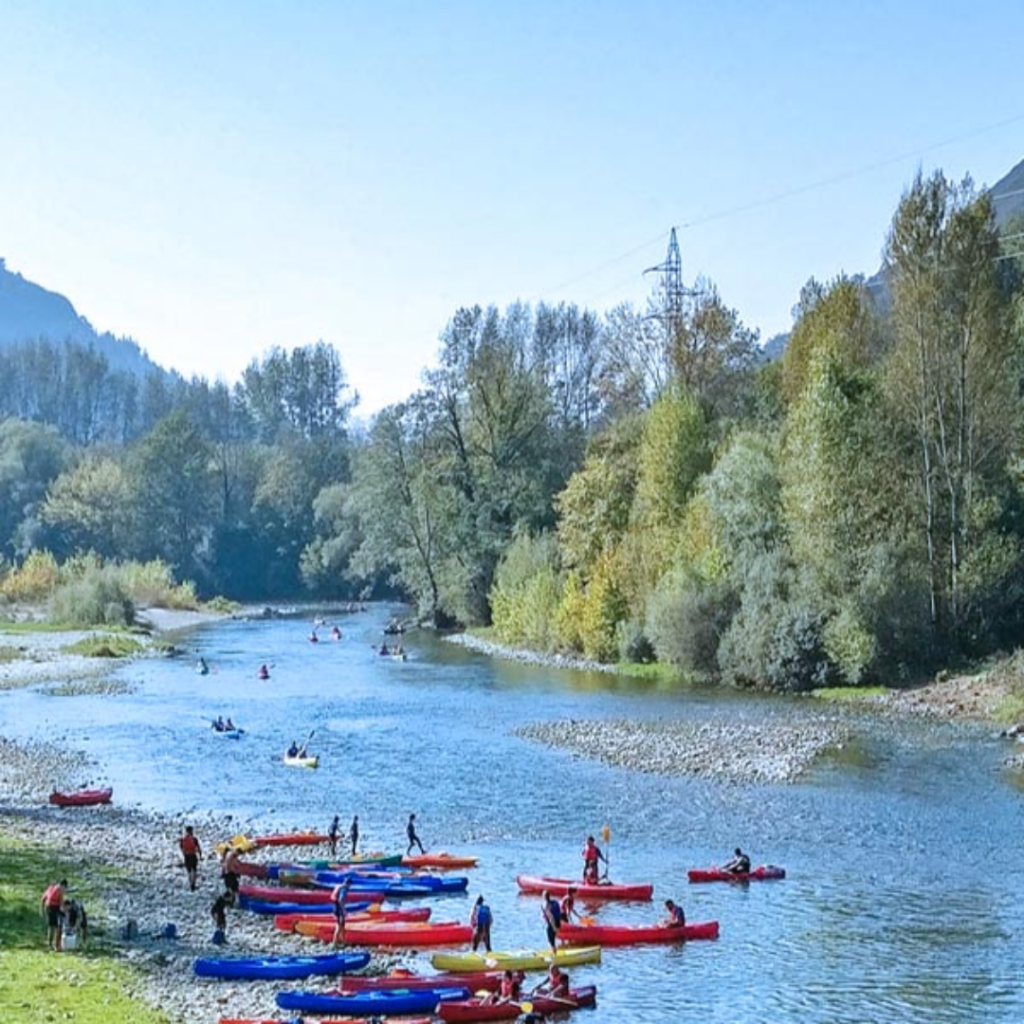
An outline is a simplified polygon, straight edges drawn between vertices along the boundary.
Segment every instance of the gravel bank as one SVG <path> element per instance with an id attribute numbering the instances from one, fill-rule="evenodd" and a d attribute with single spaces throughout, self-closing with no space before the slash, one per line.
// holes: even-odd
<path id="1" fill-rule="evenodd" d="M 672 721 L 570 721 L 536 723 L 519 728 L 517 735 L 618 767 L 647 773 L 689 775 L 735 783 L 775 783 L 796 781 L 825 750 L 841 746 L 849 736 L 845 727 L 836 721 L 819 716 L 796 725 L 755 726 L 744 724 L 716 723 L 697 724 Z"/>
<path id="2" fill-rule="evenodd" d="M 540 653 L 504 645 L 476 637 L 466 633 L 456 633 L 443 637 L 448 642 L 493 657 L 525 664 L 534 664 L 563 669 L 615 674 L 619 671 L 615 666 L 584 659 L 572 658 L 561 655 Z"/>

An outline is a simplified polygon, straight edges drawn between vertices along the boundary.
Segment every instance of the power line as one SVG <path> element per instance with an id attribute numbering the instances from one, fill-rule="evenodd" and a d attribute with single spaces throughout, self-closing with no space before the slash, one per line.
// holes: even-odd
<path id="1" fill-rule="evenodd" d="M 1024 113 L 909 151 L 777 193 L 743 204 L 713 212 L 701 217 L 681 222 L 674 226 L 681 230 L 691 228 L 763 207 L 830 185 L 851 179 L 914 157 L 923 155 L 956 143 L 977 137 L 1024 120 Z M 540 293 L 541 298 L 563 290 L 626 260 L 665 238 L 666 232 L 662 231 L 656 235 L 640 243 L 631 249 Z M 996 201 L 1024 193 L 1024 188 L 991 197 Z"/>

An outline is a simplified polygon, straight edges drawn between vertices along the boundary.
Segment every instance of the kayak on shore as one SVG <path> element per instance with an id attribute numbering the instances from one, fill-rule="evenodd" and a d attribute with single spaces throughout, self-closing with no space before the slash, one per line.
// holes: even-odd
<path id="1" fill-rule="evenodd" d="M 396 968 L 390 974 L 377 976 L 369 975 L 358 975 L 348 976 L 342 979 L 339 992 L 346 993 L 373 990 L 387 990 L 402 989 L 411 990 L 441 986 L 466 987 L 475 992 L 484 991 L 495 992 L 500 989 L 503 973 L 498 971 L 447 973 L 428 975 L 415 974 L 406 969 Z"/>
<path id="2" fill-rule="evenodd" d="M 255 849 L 269 846 L 288 846 L 311 845 L 326 843 L 330 841 L 330 835 L 310 831 L 306 832 L 277 833 L 253 837 L 251 841 Z"/>
<path id="3" fill-rule="evenodd" d="M 625 900 L 648 901 L 652 899 L 653 891 L 653 883 L 619 883 L 605 882 L 590 884 L 575 880 L 549 877 L 545 876 L 518 875 L 516 881 L 521 891 L 530 894 L 541 894 L 546 890 L 552 895 L 565 896 L 571 886 L 574 890 L 576 898 L 586 901 L 613 900 Z"/>
<path id="4" fill-rule="evenodd" d="M 76 806 L 91 806 L 110 803 L 113 791 L 112 787 L 91 790 L 85 789 L 70 793 L 61 792 L 54 789 L 49 796 L 49 804 L 63 807 Z"/>
<path id="5" fill-rule="evenodd" d="M 220 1017 L 218 1024 L 296 1024 L 297 1018 L 293 1017 L 288 1019 L 244 1018 L 236 1018 Z M 411 1017 L 403 1015 L 399 1018 L 387 1017 L 374 1017 L 375 1024 L 433 1024 L 433 1017 Z M 366 1017 L 354 1017 L 348 1016 L 341 1018 L 331 1018 L 319 1020 L 314 1024 L 368 1024 Z M 300 1018 L 298 1024 L 303 1024 Z"/>
<path id="6" fill-rule="evenodd" d="M 248 901 L 302 904 L 331 904 L 333 900 L 332 891 L 328 889 L 293 889 L 247 883 L 242 883 L 238 891 L 239 897 Z M 386 897 L 382 890 L 361 890 L 357 892 L 349 891 L 345 896 L 346 905 L 359 902 L 377 903 Z"/>
<path id="7" fill-rule="evenodd" d="M 524 1012 L 547 1014 L 562 1014 L 578 1008 L 594 1006 L 596 1001 L 596 986 L 584 986 L 571 989 L 567 996 L 553 996 L 540 993 L 523 997 L 519 1000 L 500 1003 L 490 1003 L 479 997 L 466 1000 L 441 1003 L 437 1008 L 437 1016 L 444 1022 L 460 1022 L 502 1020 L 515 1020 Z"/>
<path id="8" fill-rule="evenodd" d="M 435 922 L 429 921 L 408 922 L 346 922 L 344 932 L 346 941 L 358 945 L 413 947 L 439 945 L 462 945 L 472 941 L 473 929 L 469 924 L 456 921 Z M 304 925 L 296 929 L 305 934 Z M 313 923 L 312 928 L 318 927 Z"/>
<path id="9" fill-rule="evenodd" d="M 370 954 L 362 951 L 345 951 L 319 956 L 274 956 L 243 958 L 197 958 L 193 964 L 193 972 L 200 977 L 231 979 L 298 979 L 318 975 L 337 974 L 366 967 L 371 958 Z"/>
<path id="10" fill-rule="evenodd" d="M 705 869 L 690 869 L 687 874 L 689 882 L 694 883 L 719 882 L 741 882 L 775 880 L 780 880 L 786 878 L 786 873 L 783 868 L 772 865 L 761 865 L 748 872 L 731 872 L 715 866 Z"/>
<path id="11" fill-rule="evenodd" d="M 364 921 L 382 923 L 401 921 L 428 921 L 433 909 L 429 907 L 418 907 L 405 910 L 398 909 L 392 910 L 376 909 L 371 905 L 362 910 L 353 910 L 361 904 L 353 904 L 346 907 L 346 922 Z M 273 923 L 276 929 L 288 932 L 297 931 L 297 927 L 300 923 L 319 924 L 333 924 L 334 910 L 333 903 L 324 905 L 310 905 L 274 914 Z M 287 905 L 260 904 L 269 908 Z"/>
<path id="12" fill-rule="evenodd" d="M 606 925 L 602 924 L 582 925 L 563 923 L 558 930 L 558 941 L 569 946 L 650 944 L 655 943 L 667 943 L 705 939 L 717 939 L 719 934 L 719 922 L 715 920 L 674 926 L 658 925 Z"/>
<path id="13" fill-rule="evenodd" d="M 301 914 L 305 916 L 322 916 L 334 914 L 334 902 L 306 904 L 295 902 L 285 903 L 263 900 L 254 900 L 244 897 L 239 898 L 239 909 L 262 916 L 278 916 L 292 914 Z M 346 910 L 353 913 L 367 913 L 375 903 L 365 900 L 357 902 L 346 902 Z"/>
<path id="14" fill-rule="evenodd" d="M 419 990 L 374 990 L 353 993 L 346 995 L 299 991 L 281 991 L 276 996 L 276 1003 L 281 1009 L 305 1011 L 321 1014 L 334 1012 L 362 1016 L 433 1013 L 438 1004 L 447 1001 L 467 999 L 471 993 L 467 987 L 436 987 Z"/>
<path id="15" fill-rule="evenodd" d="M 415 868 L 461 869 L 476 867 L 479 858 L 472 856 L 462 856 L 440 851 L 442 852 L 402 856 L 400 862 L 403 866 Z"/>
<path id="16" fill-rule="evenodd" d="M 443 971 L 528 970 L 547 970 L 553 963 L 563 968 L 592 963 L 600 963 L 601 946 L 582 947 L 560 947 L 553 953 L 549 950 L 496 951 L 485 953 L 466 952 L 460 953 L 434 953 L 431 958 L 433 968 Z"/>

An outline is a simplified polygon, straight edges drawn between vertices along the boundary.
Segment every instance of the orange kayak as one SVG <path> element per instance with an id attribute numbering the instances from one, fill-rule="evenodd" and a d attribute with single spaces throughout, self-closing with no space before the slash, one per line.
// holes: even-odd
<path id="1" fill-rule="evenodd" d="M 478 857 L 456 855 L 445 852 L 403 856 L 401 862 L 403 866 L 418 868 L 456 869 L 462 869 L 474 867 L 478 864 Z"/>

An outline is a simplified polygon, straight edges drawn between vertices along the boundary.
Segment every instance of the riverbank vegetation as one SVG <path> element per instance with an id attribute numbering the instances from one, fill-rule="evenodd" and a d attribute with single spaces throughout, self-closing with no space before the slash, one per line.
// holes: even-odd
<path id="1" fill-rule="evenodd" d="M 42 549 L 60 566 L 97 559 L 53 612 L 85 606 L 116 621 L 133 588 L 104 575 L 116 560 L 173 567 L 173 579 L 197 581 L 192 595 L 215 592 L 245 600 L 303 594 L 327 598 L 402 595 L 435 625 L 490 626 L 499 643 L 608 662 L 667 666 L 689 677 L 786 691 L 898 682 L 1018 646 L 1024 629 L 1024 507 L 1021 468 L 1023 298 L 1018 225 L 996 229 L 990 196 L 938 174 L 915 179 L 899 202 L 887 234 L 883 271 L 873 280 L 844 277 L 803 287 L 783 357 L 772 360 L 711 282 L 699 281 L 686 297 L 656 291 L 646 311 L 623 305 L 602 316 L 567 304 L 459 309 L 441 335 L 438 361 L 419 391 L 353 430 L 354 399 L 336 351 L 325 345 L 274 352 L 249 366 L 236 386 L 154 377 L 141 389 L 72 350 L 29 346 L 1 359 L 0 407 L 16 417 L 0 423 L 0 491 L 7 497 L 0 536 L 13 566 L 1 585 L 42 569 Z M 43 370 L 57 363 L 68 381 L 86 372 L 97 401 L 75 406 Z M 29 423 L 24 395 L 36 396 Z"/>

